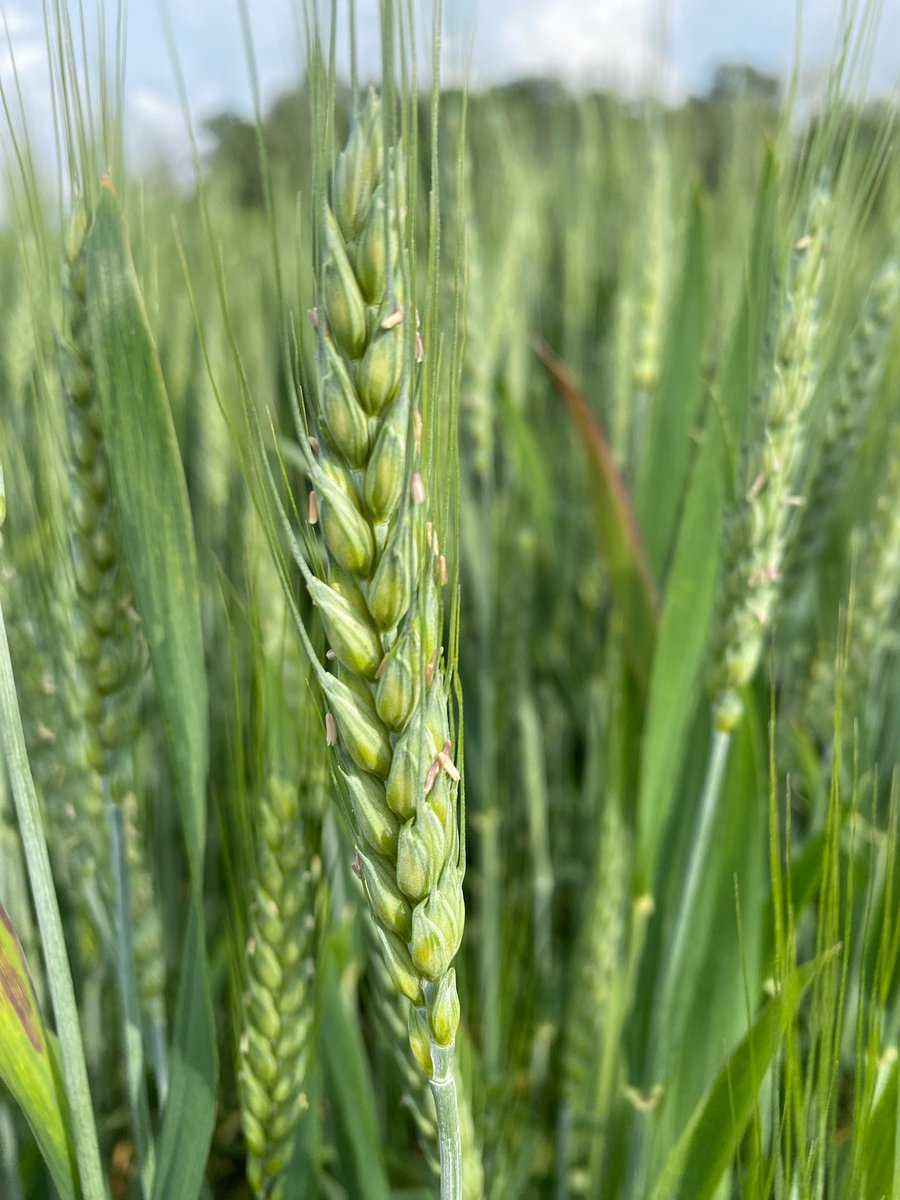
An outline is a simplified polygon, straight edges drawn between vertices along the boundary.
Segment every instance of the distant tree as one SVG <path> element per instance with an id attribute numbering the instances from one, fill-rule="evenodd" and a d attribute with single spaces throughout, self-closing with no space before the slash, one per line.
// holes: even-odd
<path id="1" fill-rule="evenodd" d="M 213 174 L 217 174 L 224 178 L 235 203 L 244 208 L 254 208 L 263 206 L 264 194 L 258 154 L 256 130 L 253 124 L 232 113 L 220 113 L 208 119 L 203 127 L 215 142 L 209 155 L 209 166 Z"/>
<path id="2" fill-rule="evenodd" d="M 777 77 L 764 73 L 749 64 L 739 63 L 727 63 L 717 66 L 710 91 L 711 99 L 730 98 L 740 98 L 753 100 L 775 108 L 780 103 L 781 93 L 781 83 Z"/>

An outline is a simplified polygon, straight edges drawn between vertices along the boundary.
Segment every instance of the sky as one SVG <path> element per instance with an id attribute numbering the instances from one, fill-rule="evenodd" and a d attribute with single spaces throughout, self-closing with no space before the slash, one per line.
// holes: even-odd
<path id="1" fill-rule="evenodd" d="M 706 91 L 718 62 L 745 61 L 767 72 L 786 74 L 793 60 L 796 31 L 796 6 L 788 0 L 444 0 L 444 75 L 453 80 L 467 79 L 476 87 L 521 76 L 555 76 L 571 86 L 598 85 L 615 87 L 632 97 L 652 87 L 672 100 Z M 252 95 L 242 34 L 238 0 L 167 0 L 180 62 L 196 122 L 219 110 L 249 113 Z M 128 0 L 127 102 L 131 158 L 150 160 L 184 143 L 184 128 L 161 14 L 162 0 Z M 298 79 L 304 60 L 298 17 L 302 0 L 247 0 L 264 102 Z M 46 71 L 41 0 L 0 0 L 29 114 L 32 142 L 52 141 L 52 119 Z M 801 66 L 812 88 L 832 58 L 840 0 L 804 0 Z M 900 90 L 900 0 L 885 0 L 868 74 L 868 90 L 879 95 Z M 362 72 L 378 72 L 377 0 L 356 0 Z M 421 0 L 419 28 L 423 56 L 427 53 L 430 1 Z M 0 42 L 0 81 L 11 83 L 9 49 Z M 84 0 L 89 29 L 102 0 Z"/>

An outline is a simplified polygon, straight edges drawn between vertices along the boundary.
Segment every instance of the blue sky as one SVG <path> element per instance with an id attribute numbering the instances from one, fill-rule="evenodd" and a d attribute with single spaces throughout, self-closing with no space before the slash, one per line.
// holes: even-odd
<path id="1" fill-rule="evenodd" d="M 793 55 L 796 9 L 788 0 L 462 0 L 445 0 L 445 75 L 464 77 L 471 54 L 470 79 L 476 84 L 530 74 L 553 74 L 573 84 L 598 83 L 616 86 L 629 95 L 639 94 L 650 82 L 673 98 L 706 89 L 716 62 L 741 60 L 780 74 L 789 69 Z M 236 0 L 168 0 L 177 44 L 194 111 L 200 118 L 221 108 L 247 112 L 250 92 Z M 128 104 L 134 156 L 150 157 L 184 140 L 158 0 L 129 0 Z M 304 58 L 298 27 L 299 0 L 248 0 L 264 95 L 269 98 L 296 78 Z M 0 0 L 31 114 L 33 137 L 50 136 L 50 115 L 43 47 L 41 0 Z M 804 0 L 802 64 L 811 87 L 831 57 L 840 0 Z M 886 0 L 869 73 L 869 90 L 882 94 L 900 88 L 900 0 Z M 377 63 L 376 0 L 357 0 L 361 61 L 374 72 Z M 0 49 L 0 72 L 9 79 L 9 55 Z M 421 34 L 424 40 L 430 4 L 422 0 Z M 89 21 L 99 0 L 85 0 Z"/>

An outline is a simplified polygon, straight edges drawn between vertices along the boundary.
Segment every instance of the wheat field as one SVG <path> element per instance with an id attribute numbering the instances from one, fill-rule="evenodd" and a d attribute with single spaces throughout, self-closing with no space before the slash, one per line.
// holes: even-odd
<path id="1" fill-rule="evenodd" d="M 491 88 L 441 86 L 439 3 L 425 28 L 412 0 L 380 0 L 380 26 L 346 39 L 334 7 L 298 6 L 307 52 L 295 88 L 255 114 L 199 123 L 185 101 L 182 145 L 194 174 L 136 173 L 125 150 L 127 11 L 112 3 L 97 28 L 76 1 L 51 0 L 44 9 L 57 160 L 41 161 L 11 48 L 0 81 L 6 173 L 0 252 L 0 1190 L 1 1200 L 388 1200 L 764 1200 L 900 1200 L 900 165 L 896 100 L 860 98 L 879 5 L 849 5 L 829 72 L 813 96 L 740 66 L 721 70 L 709 95 L 670 105 L 529 80 Z M 362 33 L 380 38 L 381 73 L 367 78 L 355 56 Z M 412 49 L 432 43 L 429 71 Z"/>

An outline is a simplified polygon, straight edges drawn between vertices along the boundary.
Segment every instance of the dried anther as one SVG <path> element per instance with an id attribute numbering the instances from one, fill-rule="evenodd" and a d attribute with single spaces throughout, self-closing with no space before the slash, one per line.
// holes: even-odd
<path id="1" fill-rule="evenodd" d="M 437 753 L 436 760 L 440 766 L 451 779 L 455 782 L 459 782 L 461 777 L 459 772 L 452 760 L 451 756 L 452 750 L 452 745 L 450 741 L 446 740 L 443 745 L 442 750 Z"/>
<path id="2" fill-rule="evenodd" d="M 447 739 L 430 766 L 424 781 L 424 795 L 428 795 L 432 789 L 439 773 L 442 769 L 453 782 L 459 782 L 461 778 L 460 774 L 452 760 L 452 743 Z"/>
<path id="3" fill-rule="evenodd" d="M 383 330 L 389 330 L 394 328 L 401 324 L 404 319 L 404 308 L 400 306 L 380 323 Z"/>
<path id="4" fill-rule="evenodd" d="M 747 492 L 746 497 L 747 501 L 752 501 L 757 498 L 763 489 L 766 481 L 764 476 L 761 472 L 755 478 Z"/>
<path id="5" fill-rule="evenodd" d="M 424 794 L 427 796 L 432 789 L 436 780 L 438 774 L 442 766 L 436 757 L 429 768 L 424 781 Z"/>

